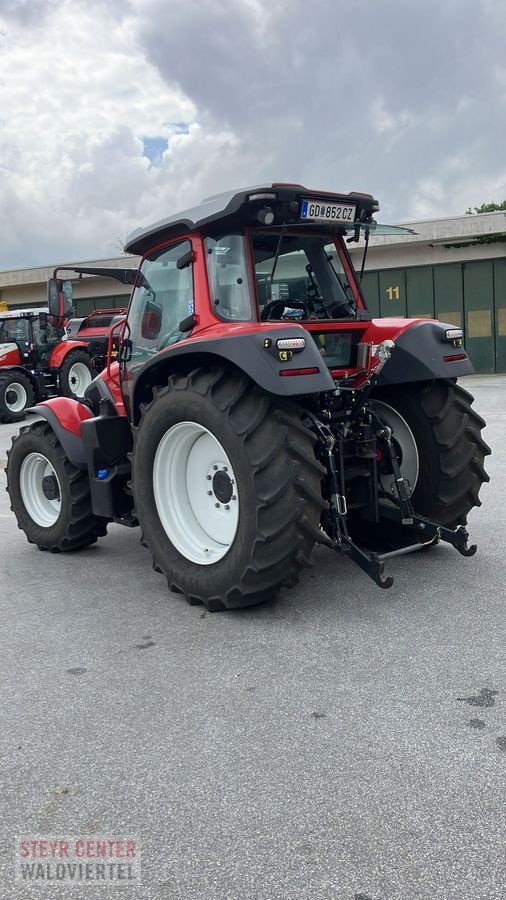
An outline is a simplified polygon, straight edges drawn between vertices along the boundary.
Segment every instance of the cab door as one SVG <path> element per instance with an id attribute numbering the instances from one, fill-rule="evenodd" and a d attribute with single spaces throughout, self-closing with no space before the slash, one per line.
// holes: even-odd
<path id="1" fill-rule="evenodd" d="M 144 258 L 141 265 L 128 310 L 120 351 L 120 376 L 122 393 L 128 415 L 132 416 L 133 409 L 132 404 L 134 386 L 140 371 L 162 351 L 177 343 L 188 336 L 188 332 L 181 329 L 181 323 L 195 312 L 192 240 L 184 239 L 155 251 Z"/>

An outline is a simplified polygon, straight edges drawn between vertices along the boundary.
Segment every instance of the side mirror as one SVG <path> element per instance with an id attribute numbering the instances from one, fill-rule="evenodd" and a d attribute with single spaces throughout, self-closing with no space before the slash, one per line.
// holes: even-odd
<path id="1" fill-rule="evenodd" d="M 41 330 L 46 330 L 48 327 L 48 314 L 44 312 L 40 313 L 38 317 L 39 322 L 39 326 Z"/>
<path id="2" fill-rule="evenodd" d="M 51 278 L 48 282 L 48 299 L 49 315 L 54 318 L 61 320 L 69 317 L 72 311 L 73 299 L 71 282 L 56 278 Z"/>
<path id="3" fill-rule="evenodd" d="M 141 325 L 141 333 L 142 337 L 148 340 L 153 340 L 158 337 L 161 329 L 162 321 L 162 317 L 161 310 L 156 306 L 154 304 L 148 303 L 142 316 Z"/>

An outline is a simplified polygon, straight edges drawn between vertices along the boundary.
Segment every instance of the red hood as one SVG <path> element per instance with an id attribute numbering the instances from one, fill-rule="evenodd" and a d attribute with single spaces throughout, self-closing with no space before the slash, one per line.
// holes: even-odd
<path id="1" fill-rule="evenodd" d="M 3 367 L 17 365 L 21 365 L 21 355 L 17 344 L 13 342 L 6 342 L 4 343 L 0 343 L 0 367 Z"/>

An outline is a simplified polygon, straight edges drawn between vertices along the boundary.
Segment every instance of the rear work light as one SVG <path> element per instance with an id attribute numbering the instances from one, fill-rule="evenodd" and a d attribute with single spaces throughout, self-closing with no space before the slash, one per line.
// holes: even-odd
<path id="1" fill-rule="evenodd" d="M 310 368 L 286 369 L 280 370 L 279 375 L 284 377 L 309 375 L 318 374 L 320 370 L 318 367 L 308 367 Z"/>
<path id="2" fill-rule="evenodd" d="M 277 348 L 281 350 L 302 350 L 306 347 L 306 342 L 305 338 L 301 337 L 302 338 L 295 338 L 277 339 L 276 344 Z"/>
<path id="3" fill-rule="evenodd" d="M 456 328 L 452 329 L 445 329 L 445 339 L 448 341 L 458 340 L 463 338 L 463 330 L 460 328 Z"/>
<path id="4" fill-rule="evenodd" d="M 272 201 L 277 199 L 277 194 L 274 192 L 258 192 L 260 193 L 255 193 L 248 195 L 248 201 L 252 202 L 256 201 L 260 201 L 268 200 Z"/>

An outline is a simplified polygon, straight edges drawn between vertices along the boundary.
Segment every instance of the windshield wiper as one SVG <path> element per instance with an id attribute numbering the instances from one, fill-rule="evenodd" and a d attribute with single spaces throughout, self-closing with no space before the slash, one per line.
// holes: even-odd
<path id="1" fill-rule="evenodd" d="M 270 278 L 270 282 L 271 300 L 272 298 L 272 283 L 274 276 L 280 252 L 283 239 L 286 233 L 286 226 L 283 226 L 280 233 L 278 241 L 272 269 L 269 278 Z"/>
<path id="2" fill-rule="evenodd" d="M 364 250 L 360 272 L 359 279 L 359 286 L 361 285 L 362 279 L 364 273 L 365 265 L 369 243 L 370 229 L 366 227 L 364 234 L 365 243 Z"/>

